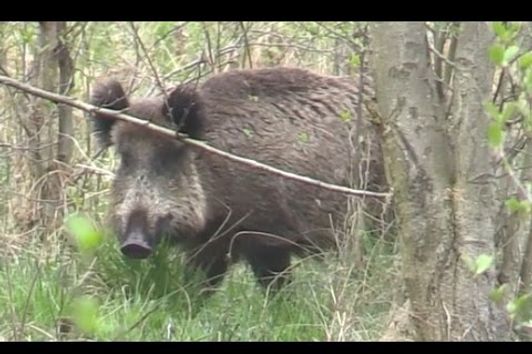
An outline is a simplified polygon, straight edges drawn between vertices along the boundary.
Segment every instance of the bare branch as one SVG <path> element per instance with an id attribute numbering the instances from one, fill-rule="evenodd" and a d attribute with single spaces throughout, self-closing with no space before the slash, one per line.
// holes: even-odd
<path id="1" fill-rule="evenodd" d="M 139 35 L 138 31 L 133 22 L 130 22 L 130 26 L 133 31 L 134 37 L 135 35 L 135 40 L 140 46 L 146 58 L 152 72 L 154 76 L 158 86 L 163 94 L 163 95 L 167 96 L 162 82 L 155 67 L 147 50 L 144 44 Z"/>
<path id="2" fill-rule="evenodd" d="M 166 74 L 162 78 L 163 82 L 169 79 L 178 74 L 187 70 L 193 69 L 198 66 L 206 63 L 204 56 L 200 55 L 199 58 L 181 67 L 177 68 Z M 231 44 L 219 50 L 219 56 L 225 55 L 239 49 L 240 47 L 239 45 Z M 155 90 L 159 86 L 154 85 L 147 91 L 147 95 L 151 95 Z"/>
<path id="3" fill-rule="evenodd" d="M 83 102 L 73 98 L 46 91 L 4 76 L 0 76 L 0 83 L 29 93 L 36 96 L 58 103 L 66 104 L 89 113 L 99 113 L 134 124 L 144 127 L 165 136 L 178 139 L 182 142 L 206 152 L 211 153 L 235 162 L 293 180 L 305 183 L 331 191 L 356 196 L 363 196 L 379 198 L 389 198 L 391 193 L 383 193 L 357 190 L 342 186 L 327 183 L 314 179 L 281 170 L 254 160 L 234 155 L 212 147 L 201 141 L 191 139 L 170 129 L 159 126 L 147 121 L 124 114 L 118 111 L 102 108 Z"/>
<path id="4" fill-rule="evenodd" d="M 456 34 L 457 29 L 461 26 L 457 23 L 453 23 L 449 29 L 450 33 L 450 43 L 448 53 L 448 57 L 449 61 L 454 62 L 456 56 L 456 52 L 458 41 Z M 453 67 L 449 65 L 445 67 L 444 78 L 446 84 L 450 86 L 453 72 Z"/>
<path id="5" fill-rule="evenodd" d="M 156 39 L 152 45 L 150 49 L 154 49 L 158 47 L 156 46 L 163 41 L 169 36 L 174 33 L 179 31 L 184 28 L 187 24 L 187 22 L 184 22 L 175 26 L 164 34 L 163 34 Z"/>
<path id="6" fill-rule="evenodd" d="M 210 34 L 208 29 L 204 22 L 202 22 L 202 25 L 205 38 L 206 46 L 206 54 L 207 60 L 209 65 L 213 67 L 215 66 L 215 60 L 213 54 L 212 46 L 211 41 Z"/>
<path id="7" fill-rule="evenodd" d="M 455 69 L 457 69 L 457 64 L 448 59 L 448 58 L 437 49 L 429 42 L 427 42 L 430 50 L 440 59 L 442 60 L 451 67 Z"/>
<path id="8" fill-rule="evenodd" d="M 437 80 L 435 84 L 439 96 L 443 101 L 444 97 L 444 92 L 442 84 L 443 78 L 443 63 L 440 57 L 436 56 L 434 65 L 435 67 L 435 73 L 439 80 Z M 445 44 L 447 39 L 447 35 L 444 31 L 440 31 L 434 34 L 435 39 L 434 40 L 436 48 L 438 52 L 443 53 Z"/>
<path id="9" fill-rule="evenodd" d="M 90 172 L 95 173 L 101 175 L 107 176 L 112 178 L 116 175 L 112 172 L 105 169 L 99 168 L 95 166 L 91 166 L 82 164 L 76 164 L 76 168 L 77 167 L 81 170 Z"/>
<path id="10" fill-rule="evenodd" d="M 359 46 L 358 45 L 353 39 L 346 35 L 335 30 L 330 27 L 325 25 L 320 22 L 316 22 L 317 25 L 322 28 L 326 30 L 331 38 L 340 38 L 344 40 L 348 43 L 349 43 L 355 47 Z"/>
<path id="11" fill-rule="evenodd" d="M 503 69 L 500 71 L 499 77 L 497 81 L 497 86 L 494 94 L 492 100 L 493 103 L 496 103 L 498 96 L 502 89 L 504 78 L 506 72 L 505 68 L 501 68 Z M 502 106 L 502 101 L 501 104 Z"/>
<path id="12" fill-rule="evenodd" d="M 245 57 L 247 54 L 249 66 L 251 68 L 253 67 L 251 54 L 250 43 L 249 45 L 248 34 L 249 28 L 246 29 L 244 23 L 240 21 L 239 24 L 243 34 L 245 52 L 243 60 L 243 62 L 245 61 Z"/>

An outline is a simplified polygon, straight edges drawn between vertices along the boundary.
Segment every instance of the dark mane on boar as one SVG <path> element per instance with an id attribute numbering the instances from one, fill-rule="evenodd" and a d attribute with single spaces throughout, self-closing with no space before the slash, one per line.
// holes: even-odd
<path id="1" fill-rule="evenodd" d="M 140 127 L 97 114 L 93 116 L 95 129 L 104 142 L 114 144 L 121 160 L 113 185 L 111 221 L 125 256 L 137 258 L 148 257 L 164 235 L 185 248 L 191 266 L 203 269 L 211 286 L 220 282 L 229 266 L 228 253 L 234 259 L 245 259 L 262 285 L 282 285 L 287 278 L 291 255 L 322 251 L 335 245 L 338 237 L 350 237 L 334 230 L 342 227 L 348 206 L 348 197 L 256 170 L 211 154 L 202 153 L 176 140 L 156 135 Z M 368 187 L 374 190 L 383 190 L 384 184 L 380 146 L 373 126 L 364 121 L 364 138 L 354 142 L 354 130 L 359 104 L 358 79 L 326 76 L 295 68 L 271 68 L 265 69 L 231 71 L 213 76 L 197 88 L 179 86 L 166 95 L 151 98 L 127 99 L 119 83 L 112 81 L 101 82 L 93 89 L 92 103 L 127 113 L 166 127 L 172 127 L 222 150 L 259 161 L 275 167 L 335 184 L 358 186 L 360 180 L 359 166 L 369 166 Z M 363 152 L 364 160 L 355 161 L 354 148 Z M 363 97 L 373 96 L 369 80 Z"/>

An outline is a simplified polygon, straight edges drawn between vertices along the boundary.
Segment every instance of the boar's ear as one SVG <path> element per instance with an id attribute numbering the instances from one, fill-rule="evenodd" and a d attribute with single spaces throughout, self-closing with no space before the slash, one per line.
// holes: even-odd
<path id="1" fill-rule="evenodd" d="M 176 88 L 167 95 L 167 99 L 163 104 L 162 110 L 163 115 L 170 118 L 177 127 L 178 131 L 185 134 L 194 139 L 200 139 L 203 127 L 204 113 L 204 107 L 200 96 L 195 88 L 183 85 Z"/>
<path id="2" fill-rule="evenodd" d="M 95 106 L 115 110 L 123 110 L 129 107 L 129 103 L 124 91 L 120 83 L 112 78 L 108 80 L 99 82 L 94 87 L 91 94 L 90 103 Z M 115 118 L 101 113 L 93 113 L 91 117 L 93 124 L 93 130 L 97 137 L 100 143 L 106 147 L 112 144 L 110 135 L 111 129 L 116 120 Z"/>

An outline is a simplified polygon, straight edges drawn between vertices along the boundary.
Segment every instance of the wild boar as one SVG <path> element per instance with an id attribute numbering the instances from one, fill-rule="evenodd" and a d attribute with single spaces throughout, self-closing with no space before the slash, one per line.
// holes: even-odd
<path id="1" fill-rule="evenodd" d="M 112 188 L 111 222 L 119 239 L 121 250 L 126 257 L 143 258 L 150 256 L 163 236 L 182 246 L 188 256 L 188 264 L 203 271 L 210 286 L 218 285 L 232 261 L 243 259 L 249 263 L 260 284 L 280 286 L 288 279 L 291 256 L 316 253 L 335 245 L 347 211 L 348 196 L 292 180 L 223 158 L 133 124 L 97 113 L 92 116 L 95 131 L 102 143 L 115 146 L 121 161 Z M 374 128 L 364 120 L 365 140 L 355 141 L 359 101 L 358 78 L 344 78 L 321 75 L 303 69 L 278 67 L 252 70 L 234 70 L 213 76 L 197 87 L 182 85 L 157 97 L 132 99 L 128 98 L 119 82 L 109 79 L 99 82 L 93 89 L 91 101 L 96 106 L 118 110 L 180 132 L 227 152 L 258 161 L 289 172 L 344 186 L 355 185 L 360 181 L 359 165 L 369 166 L 369 186 L 380 186 L 382 174 L 380 149 Z M 372 152 L 362 160 L 355 159 L 355 149 L 367 150 Z M 364 97 L 372 95 L 367 82 Z"/>

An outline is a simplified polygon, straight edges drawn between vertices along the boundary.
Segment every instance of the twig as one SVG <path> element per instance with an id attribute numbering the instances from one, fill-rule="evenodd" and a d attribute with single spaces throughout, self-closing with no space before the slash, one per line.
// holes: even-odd
<path id="1" fill-rule="evenodd" d="M 516 187 L 517 189 L 517 194 L 520 200 L 525 200 L 532 203 L 532 197 L 529 193 L 525 185 L 522 183 L 507 159 L 503 151 L 499 150 L 496 154 L 500 162 L 502 162 L 503 166 L 507 171 L 510 178 Z"/>
<path id="2" fill-rule="evenodd" d="M 47 337 L 52 340 L 56 340 L 56 337 L 55 337 L 51 334 L 50 333 L 45 331 L 45 330 L 40 328 L 35 325 L 31 324 L 29 324 L 26 326 L 40 333 L 41 334 L 45 335 Z"/>
<path id="3" fill-rule="evenodd" d="M 315 22 L 318 26 L 326 30 L 330 36 L 329 38 L 340 38 L 351 44 L 355 47 L 358 47 L 358 43 L 356 43 L 353 39 L 346 35 L 342 33 L 340 33 L 333 29 L 325 25 L 320 22 Z"/>
<path id="4" fill-rule="evenodd" d="M 436 56 L 434 65 L 435 67 L 435 75 L 440 79 L 436 81 L 436 89 L 438 93 L 440 101 L 444 99 L 444 93 L 442 84 L 443 80 L 443 64 L 442 59 Z M 443 54 L 444 48 L 447 38 L 446 33 L 442 31 L 438 33 L 433 33 L 434 37 L 434 41 L 438 51 Z"/>
<path id="5" fill-rule="evenodd" d="M 342 186 L 323 182 L 309 177 L 299 175 L 281 170 L 271 166 L 246 158 L 231 154 L 213 147 L 204 142 L 188 138 L 187 136 L 174 131 L 141 119 L 124 114 L 117 111 L 99 107 L 83 102 L 73 98 L 46 91 L 4 76 L 0 76 L 0 83 L 25 91 L 36 96 L 50 100 L 54 102 L 66 104 L 92 114 L 98 113 L 138 125 L 167 137 L 176 138 L 184 143 L 204 151 L 238 163 L 293 180 L 331 191 L 356 196 L 363 196 L 381 198 L 386 198 L 390 197 L 390 193 L 386 193 L 357 190 Z"/>
<path id="6" fill-rule="evenodd" d="M 461 26 L 457 23 L 453 23 L 449 29 L 450 33 L 450 41 L 448 53 L 448 58 L 450 62 L 455 62 L 456 53 L 458 41 L 456 34 L 456 30 Z M 453 66 L 445 66 L 444 77 L 445 82 L 449 87 L 451 84 L 451 80 L 453 72 Z"/>
<path id="7" fill-rule="evenodd" d="M 115 176 L 115 175 L 113 172 L 100 168 L 94 166 L 90 166 L 82 164 L 76 164 L 76 168 L 77 167 L 83 170 L 88 171 L 102 175 L 111 177 L 111 178 Z"/>
<path id="8" fill-rule="evenodd" d="M 26 147 L 13 145 L 9 143 L 0 142 L 0 148 L 4 148 L 12 150 L 25 151 L 37 151 L 46 149 L 58 143 L 54 141 L 55 142 L 44 144 L 40 144 L 39 146 L 35 147 Z"/>
<path id="9" fill-rule="evenodd" d="M 505 68 L 503 67 L 500 72 L 496 89 L 492 99 L 493 104 L 494 103 L 496 103 L 496 100 L 502 88 L 502 84 L 504 79 L 505 73 Z M 502 109 L 502 103 L 501 101 L 501 106 L 498 108 Z"/>
<path id="10" fill-rule="evenodd" d="M 210 35 L 209 31 L 204 22 L 202 22 L 202 24 L 206 45 L 206 55 L 204 51 L 204 54 L 207 59 L 208 64 L 213 67 L 215 66 L 215 60 L 213 56 L 213 52 L 212 47 Z"/>
<path id="11" fill-rule="evenodd" d="M 31 282 L 29 291 L 26 298 L 22 315 L 20 327 L 20 332 L 23 336 L 26 318 L 28 312 L 30 301 L 32 298 L 33 292 L 38 278 L 41 274 L 40 271 L 40 267 L 37 261 L 36 264 L 36 269 L 35 276 L 33 277 Z"/>
<path id="12" fill-rule="evenodd" d="M 429 49 L 440 59 L 442 60 L 451 67 L 455 69 L 458 69 L 457 64 L 448 59 L 445 55 L 440 52 L 429 42 L 427 42 L 428 44 Z"/>

